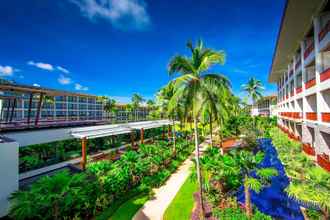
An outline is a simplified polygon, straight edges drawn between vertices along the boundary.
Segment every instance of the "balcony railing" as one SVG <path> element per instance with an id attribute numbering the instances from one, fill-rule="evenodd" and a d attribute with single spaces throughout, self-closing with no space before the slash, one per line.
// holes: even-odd
<path id="1" fill-rule="evenodd" d="M 319 41 L 322 41 L 326 35 L 329 31 L 330 29 L 330 19 L 324 27 L 323 27 L 319 33 L 318 38 L 319 36 Z"/>
<path id="2" fill-rule="evenodd" d="M 315 77 L 314 79 L 312 79 L 310 80 L 305 83 L 305 89 L 307 89 L 313 87 L 316 83 Z"/>
<path id="3" fill-rule="evenodd" d="M 298 94 L 302 92 L 302 87 L 300 86 L 301 87 L 297 87 L 296 90 L 296 94 Z"/>
<path id="4" fill-rule="evenodd" d="M 322 122 L 325 122 L 330 123 L 330 113 L 328 112 L 322 112 L 321 114 L 321 118 Z"/>
<path id="5" fill-rule="evenodd" d="M 320 81 L 322 82 L 330 78 L 330 68 L 327 69 L 320 74 Z"/>
<path id="6" fill-rule="evenodd" d="M 304 59 L 306 59 L 314 49 L 314 45 L 312 42 L 307 48 L 304 53 Z"/>
<path id="7" fill-rule="evenodd" d="M 313 156 L 315 155 L 315 151 L 313 147 L 312 148 L 311 144 L 307 143 L 303 143 L 302 146 L 303 151 L 307 154 Z"/>
<path id="8" fill-rule="evenodd" d="M 293 70 L 290 70 L 289 76 L 290 78 L 293 74 Z"/>
<path id="9" fill-rule="evenodd" d="M 301 60 L 300 59 L 296 62 L 295 67 L 295 69 L 298 69 L 301 64 Z"/>
<path id="10" fill-rule="evenodd" d="M 323 154 L 317 155 L 317 162 L 319 165 L 320 166 L 330 172 L 330 161 L 329 156 L 324 153 Z"/>
<path id="11" fill-rule="evenodd" d="M 313 112 L 308 112 L 306 113 L 306 117 L 309 121 L 310 120 L 316 121 L 317 119 L 317 113 Z"/>

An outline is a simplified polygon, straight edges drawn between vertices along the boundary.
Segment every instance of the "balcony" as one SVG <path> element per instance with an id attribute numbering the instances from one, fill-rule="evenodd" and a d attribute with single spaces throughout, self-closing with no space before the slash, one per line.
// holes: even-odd
<path id="1" fill-rule="evenodd" d="M 295 67 L 296 71 L 300 66 L 301 64 L 301 60 L 300 59 L 296 62 Z"/>
<path id="2" fill-rule="evenodd" d="M 321 42 L 325 37 L 329 31 L 330 29 L 330 19 L 327 23 L 322 29 L 319 33 L 318 35 L 319 39 L 319 42 Z"/>
<path id="3" fill-rule="evenodd" d="M 296 90 L 296 94 L 298 94 L 302 92 L 302 87 L 300 86 L 301 87 L 297 87 Z"/>
<path id="4" fill-rule="evenodd" d="M 313 147 L 308 143 L 303 143 L 302 146 L 303 151 L 307 154 L 313 156 L 315 156 L 315 151 Z"/>
<path id="5" fill-rule="evenodd" d="M 324 154 L 317 155 L 317 161 L 318 165 L 325 169 L 326 170 L 330 172 L 330 161 L 329 156 L 323 153 Z"/>
<path id="6" fill-rule="evenodd" d="M 315 77 L 314 79 L 312 79 L 310 80 L 305 83 L 305 89 L 307 89 L 313 87 L 316 83 Z"/>
<path id="7" fill-rule="evenodd" d="M 314 44 L 312 42 L 307 48 L 304 53 L 304 59 L 307 59 L 312 52 L 313 52 L 314 48 Z"/>
<path id="8" fill-rule="evenodd" d="M 293 74 L 293 70 L 290 70 L 289 75 L 290 78 Z"/>
<path id="9" fill-rule="evenodd" d="M 327 69 L 320 74 L 320 81 L 322 82 L 330 78 L 330 68 Z"/>
<path id="10" fill-rule="evenodd" d="M 307 112 L 306 114 L 306 118 L 309 120 L 316 121 L 317 119 L 317 113 L 315 112 Z"/>
<path id="11" fill-rule="evenodd" d="M 328 112 L 322 112 L 321 114 L 321 118 L 322 122 L 330 123 L 330 113 Z"/>

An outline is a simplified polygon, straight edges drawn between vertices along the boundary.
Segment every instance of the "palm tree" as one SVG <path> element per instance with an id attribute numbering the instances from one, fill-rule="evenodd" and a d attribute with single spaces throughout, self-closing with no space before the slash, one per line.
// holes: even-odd
<path id="1" fill-rule="evenodd" d="M 208 48 L 204 48 L 202 41 L 198 41 L 197 45 L 194 47 L 191 42 L 186 43 L 192 54 L 191 57 L 189 57 L 178 55 L 172 58 L 167 69 L 171 77 L 172 76 L 177 73 L 181 74 L 173 80 L 174 93 L 169 103 L 169 110 L 176 108 L 180 102 L 184 103 L 186 109 L 191 109 L 194 125 L 195 151 L 195 155 L 197 175 L 199 185 L 200 201 L 202 209 L 201 215 L 204 217 L 202 182 L 200 168 L 199 155 L 198 124 L 198 120 L 202 106 L 205 102 L 210 94 L 216 94 L 220 95 L 224 88 L 228 88 L 230 87 L 228 79 L 221 74 L 211 73 L 208 72 L 209 68 L 217 64 L 224 64 L 225 60 L 225 51 L 217 51 Z"/>
<path id="2" fill-rule="evenodd" d="M 264 156 L 263 152 L 258 152 L 255 156 L 252 152 L 246 151 L 240 151 L 237 156 L 237 160 L 240 165 L 242 174 L 244 179 L 244 184 L 245 203 L 246 213 L 249 218 L 253 217 L 252 216 L 252 207 L 251 202 L 250 189 L 258 193 L 264 187 L 264 183 L 270 182 L 271 177 L 279 175 L 278 174 L 277 170 L 273 168 L 256 168 L 259 163 L 263 160 Z M 259 178 L 249 176 L 252 170 L 256 170 L 256 173 Z"/>
<path id="3" fill-rule="evenodd" d="M 256 79 L 252 77 L 252 79 L 251 77 L 247 83 L 248 84 L 243 84 L 242 87 L 244 91 L 248 93 L 248 97 L 252 99 L 253 103 L 253 104 L 262 97 L 262 91 L 264 90 L 264 86 L 263 88 L 261 81 Z"/>
<path id="4" fill-rule="evenodd" d="M 137 110 L 140 106 L 141 103 L 145 101 L 145 100 L 142 96 L 137 93 L 135 93 L 132 95 L 132 99 L 131 99 L 133 111 L 135 111 L 135 120 L 137 120 Z"/>
<path id="5" fill-rule="evenodd" d="M 112 117 L 115 112 L 116 114 L 117 109 L 116 108 L 116 100 L 114 99 L 107 98 L 105 101 L 104 109 L 109 115 L 110 113 L 110 117 Z"/>
<path id="6" fill-rule="evenodd" d="M 248 97 L 252 99 L 252 105 L 256 104 L 257 101 L 261 98 L 262 98 L 262 91 L 264 90 L 264 86 L 263 88 L 261 81 L 256 79 L 252 77 L 252 79 L 251 77 L 247 83 L 248 84 L 243 84 L 242 87 L 244 91 L 248 93 Z M 255 119 L 253 116 L 253 123 L 255 126 Z"/>
<path id="7" fill-rule="evenodd" d="M 148 99 L 146 103 L 149 109 L 153 109 L 155 107 L 155 103 L 154 100 L 150 99 L 149 100 Z"/>

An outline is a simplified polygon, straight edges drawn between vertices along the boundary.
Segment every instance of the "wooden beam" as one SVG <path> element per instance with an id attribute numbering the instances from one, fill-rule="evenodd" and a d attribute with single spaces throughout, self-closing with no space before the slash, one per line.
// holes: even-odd
<path id="1" fill-rule="evenodd" d="M 171 135 L 171 125 L 168 125 L 168 138 L 170 141 Z"/>
<path id="2" fill-rule="evenodd" d="M 16 108 L 17 99 L 15 98 L 14 97 L 13 104 L 11 109 L 10 120 L 8 121 L 12 122 L 14 114 L 15 106 Z"/>
<path id="3" fill-rule="evenodd" d="M 8 99 L 7 107 L 6 112 L 6 117 L 5 121 L 8 122 L 9 118 L 9 114 L 11 103 L 11 99 Z"/>
<path id="4" fill-rule="evenodd" d="M 132 149 L 136 148 L 135 147 L 135 137 L 134 132 L 133 130 L 130 134 L 131 142 Z"/>
<path id="5" fill-rule="evenodd" d="M 40 113 L 42 105 L 43 98 L 44 94 L 42 93 L 41 92 L 39 99 L 37 110 L 36 116 L 35 119 L 35 125 L 38 125 L 39 120 L 40 116 Z"/>
<path id="6" fill-rule="evenodd" d="M 28 126 L 30 123 L 31 113 L 32 105 L 33 97 L 33 93 L 30 93 L 29 103 L 28 110 L 27 122 Z"/>
<path id="7" fill-rule="evenodd" d="M 141 133 L 140 131 L 141 138 L 140 139 L 142 145 L 144 142 L 144 128 L 141 128 Z"/>
<path id="8" fill-rule="evenodd" d="M 81 139 L 82 151 L 81 167 L 84 171 L 85 170 L 87 161 L 87 157 L 86 150 L 87 141 L 86 137 L 85 137 Z"/>

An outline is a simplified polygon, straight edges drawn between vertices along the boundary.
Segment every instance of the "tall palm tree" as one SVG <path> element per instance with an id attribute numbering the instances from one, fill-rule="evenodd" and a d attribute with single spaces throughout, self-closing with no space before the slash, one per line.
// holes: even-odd
<path id="1" fill-rule="evenodd" d="M 253 104 L 262 97 L 262 92 L 264 89 L 260 80 L 258 80 L 253 77 L 248 80 L 247 84 L 243 84 L 242 87 L 243 91 L 247 92 L 249 98 L 251 98 L 253 102 Z"/>
<path id="2" fill-rule="evenodd" d="M 229 82 L 226 77 L 220 74 L 212 73 L 208 72 L 209 68 L 217 64 L 223 65 L 225 61 L 225 51 L 216 51 L 212 49 L 206 48 L 205 49 L 202 41 L 198 41 L 197 45 L 194 47 L 191 41 L 186 44 L 192 55 L 189 57 L 178 55 L 172 58 L 167 69 L 171 77 L 176 73 L 181 74 L 173 80 L 174 93 L 169 103 L 169 110 L 176 108 L 179 102 L 184 103 L 186 109 L 191 109 L 194 125 L 195 151 L 195 157 L 198 181 L 199 185 L 200 201 L 202 209 L 202 218 L 204 218 L 203 196 L 201 172 L 200 171 L 198 129 L 198 120 L 202 106 L 205 102 L 210 94 L 216 94 L 220 95 L 223 89 L 224 88 L 230 88 Z"/>

